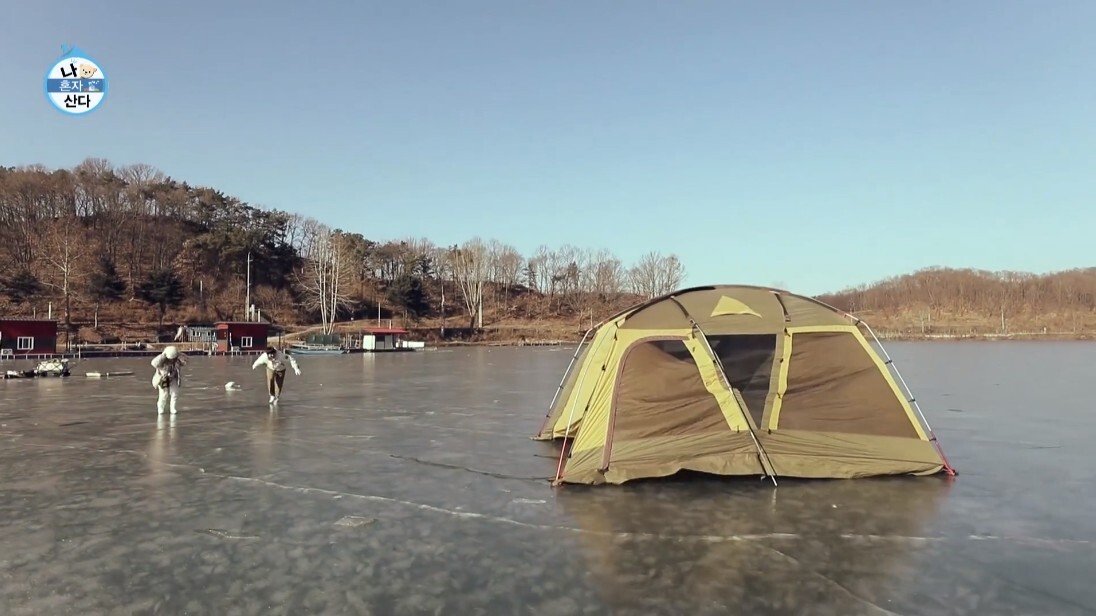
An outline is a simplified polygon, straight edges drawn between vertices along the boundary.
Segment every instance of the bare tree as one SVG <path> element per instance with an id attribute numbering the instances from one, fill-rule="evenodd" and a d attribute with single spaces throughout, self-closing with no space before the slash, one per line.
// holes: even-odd
<path id="1" fill-rule="evenodd" d="M 306 308 L 320 312 L 321 326 L 324 334 L 331 334 L 340 311 L 352 305 L 348 292 L 352 287 L 353 264 L 349 262 L 349 255 L 341 234 L 334 232 L 322 225 L 311 225 L 310 236 L 305 241 L 308 256 L 303 269 L 298 275 L 299 285 L 304 295 Z"/>
<path id="2" fill-rule="evenodd" d="M 449 263 L 454 279 L 461 291 L 470 320 L 470 327 L 483 327 L 483 306 L 484 286 L 490 270 L 489 252 L 486 244 L 479 238 L 474 238 L 457 247 L 453 247 L 447 254 Z"/>
<path id="3" fill-rule="evenodd" d="M 124 167 L 119 170 L 119 175 L 129 184 L 133 186 L 144 188 L 164 181 L 165 177 L 161 171 L 147 164 L 142 163 L 138 163 Z"/>
<path id="4" fill-rule="evenodd" d="M 591 256 L 584 276 L 587 281 L 586 290 L 603 298 L 619 294 L 623 290 L 626 274 L 622 262 L 607 250 L 601 250 Z"/>
<path id="5" fill-rule="evenodd" d="M 547 245 L 540 245 L 530 260 L 531 269 L 535 276 L 535 287 L 539 292 L 550 296 L 554 293 L 554 289 L 552 285 L 552 279 L 555 274 L 555 254 Z"/>
<path id="6" fill-rule="evenodd" d="M 285 242 L 299 254 L 303 255 L 304 246 L 309 234 L 309 226 L 316 221 L 296 213 L 287 214 L 286 225 Z"/>
<path id="7" fill-rule="evenodd" d="M 582 276 L 582 269 L 579 262 L 583 259 L 583 251 L 572 245 L 566 243 L 556 251 L 554 262 L 555 266 L 553 278 L 556 290 L 561 294 L 563 299 L 573 299 L 579 289 Z"/>
<path id="8" fill-rule="evenodd" d="M 440 286 L 440 315 L 442 319 L 442 330 L 443 336 L 446 322 L 446 318 L 448 313 L 446 301 L 446 292 L 449 284 L 453 279 L 453 271 L 451 253 L 452 248 L 444 248 L 435 246 L 432 250 L 430 255 L 434 268 L 434 275 Z"/>
<path id="9" fill-rule="evenodd" d="M 438 267 L 436 258 L 437 248 L 433 242 L 426 238 L 418 238 L 410 237 L 402 242 L 406 247 L 406 252 L 412 270 L 410 274 L 417 277 L 426 278 L 433 274 Z"/>
<path id="10" fill-rule="evenodd" d="M 634 292 L 649 298 L 664 295 L 680 288 L 685 276 L 684 268 L 676 255 L 664 256 L 656 252 L 650 252 L 643 256 L 629 271 L 629 278 Z"/>
<path id="11" fill-rule="evenodd" d="M 43 282 L 61 294 L 64 305 L 66 340 L 71 343 L 71 300 L 73 292 L 87 272 L 86 263 L 88 252 L 82 226 L 76 218 L 64 217 L 54 221 L 46 227 L 42 240 L 41 258 L 45 265 L 48 273 Z"/>
<path id="12" fill-rule="evenodd" d="M 32 270 L 35 261 L 38 229 L 42 219 L 47 217 L 48 176 L 44 170 L 32 167 L 5 173 L 0 177 L 0 237 L 0 243 L 6 254 L 8 261 L 7 266 L 17 270 Z"/>
<path id="13" fill-rule="evenodd" d="M 502 285 L 504 300 L 504 309 L 509 307 L 508 299 L 513 288 L 519 284 L 525 260 L 516 248 L 508 244 L 502 244 L 499 248 L 496 256 L 497 272 L 496 282 Z"/>

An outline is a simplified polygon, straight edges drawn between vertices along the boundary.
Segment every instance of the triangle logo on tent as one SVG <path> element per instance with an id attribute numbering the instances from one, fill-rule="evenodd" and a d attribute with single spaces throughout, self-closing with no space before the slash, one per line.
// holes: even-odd
<path id="1" fill-rule="evenodd" d="M 727 296 L 722 296 L 717 303 L 710 316 L 712 317 L 728 315 L 750 315 L 761 318 L 760 314 L 741 301 Z"/>

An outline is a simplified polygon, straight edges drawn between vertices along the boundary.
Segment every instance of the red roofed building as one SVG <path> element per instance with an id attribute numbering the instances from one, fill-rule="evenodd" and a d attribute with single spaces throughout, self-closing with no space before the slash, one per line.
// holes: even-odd
<path id="1" fill-rule="evenodd" d="M 403 350 L 402 337 L 408 334 L 407 330 L 401 328 L 387 327 L 368 327 L 363 330 L 361 348 L 367 352 Z"/>
<path id="2" fill-rule="evenodd" d="M 16 357 L 57 354 L 57 322 L 53 320 L 16 318 L 0 318 L 0 355 Z"/>
<path id="3" fill-rule="evenodd" d="M 262 351 L 267 348 L 270 329 L 270 324 L 262 322 L 220 322 L 215 324 L 217 351 L 222 352 L 240 351 L 245 353 Z"/>

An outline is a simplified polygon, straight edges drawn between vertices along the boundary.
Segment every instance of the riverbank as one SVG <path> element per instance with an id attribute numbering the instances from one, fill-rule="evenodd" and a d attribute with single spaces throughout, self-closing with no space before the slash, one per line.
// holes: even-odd
<path id="1" fill-rule="evenodd" d="M 482 328 L 450 327 L 428 321 L 412 323 L 385 320 L 379 325 L 387 327 L 401 327 L 408 332 L 404 339 L 424 342 L 427 348 L 465 347 L 472 346 L 513 347 L 572 346 L 578 344 L 592 323 L 588 318 L 580 322 L 573 318 L 556 320 L 540 319 L 527 321 L 511 319 Z M 887 341 L 939 342 L 985 341 L 1096 341 L 1096 329 L 1084 327 L 1076 331 L 1028 330 L 1002 333 L 974 327 L 938 327 L 923 329 L 917 325 L 865 315 L 865 321 L 871 324 L 880 339 Z M 211 355 L 203 343 L 172 343 L 167 335 L 156 336 L 156 325 L 139 324 L 127 327 L 128 340 L 138 339 L 144 341 L 112 344 L 73 345 L 69 350 L 63 342 L 59 342 L 60 353 L 19 356 L 19 359 L 40 360 L 55 358 L 93 359 L 102 358 L 150 357 L 159 353 L 167 344 L 175 344 L 187 355 Z M 270 339 L 276 345 L 304 339 L 307 335 L 321 331 L 320 325 L 292 325 L 283 327 L 283 335 Z M 335 332 L 340 334 L 359 333 L 364 329 L 378 326 L 376 321 L 346 321 L 335 324 Z M 250 354 L 261 352 L 257 350 L 232 353 L 218 352 L 213 355 Z M 361 353 L 362 349 L 351 349 L 350 353 Z M 173 334 L 176 326 L 170 325 Z"/>
<path id="2" fill-rule="evenodd" d="M 926 333 L 883 331 L 876 330 L 876 334 L 881 340 L 930 342 L 935 341 L 1085 341 L 1096 340 L 1096 333 L 1052 332 L 981 333 L 977 332 L 965 333 Z"/>

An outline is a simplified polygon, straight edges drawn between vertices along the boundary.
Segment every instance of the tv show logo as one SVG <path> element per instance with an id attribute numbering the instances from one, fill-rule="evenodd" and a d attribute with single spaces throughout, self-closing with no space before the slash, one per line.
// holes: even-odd
<path id="1" fill-rule="evenodd" d="M 101 104 L 107 93 L 107 77 L 101 66 L 78 49 L 71 48 L 62 52 L 62 58 L 53 65 L 46 77 L 46 96 L 58 110 L 68 114 L 78 115 L 87 113 L 95 109 Z"/>

